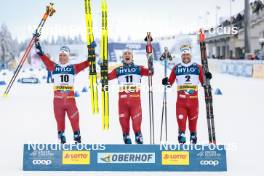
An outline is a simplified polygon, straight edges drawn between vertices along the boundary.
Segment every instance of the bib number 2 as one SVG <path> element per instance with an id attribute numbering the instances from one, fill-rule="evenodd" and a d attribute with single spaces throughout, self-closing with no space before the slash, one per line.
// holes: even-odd
<path id="1" fill-rule="evenodd" d="M 186 82 L 190 82 L 191 75 L 190 77 L 190 75 L 186 75 L 185 78 L 186 78 Z"/>

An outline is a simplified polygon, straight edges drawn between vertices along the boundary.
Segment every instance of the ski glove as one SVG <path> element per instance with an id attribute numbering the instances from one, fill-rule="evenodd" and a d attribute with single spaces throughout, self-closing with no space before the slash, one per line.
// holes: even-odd
<path id="1" fill-rule="evenodd" d="M 36 51 L 39 56 L 43 56 L 45 54 L 43 52 L 38 38 L 36 38 L 35 41 L 35 45 Z"/>
<path id="2" fill-rule="evenodd" d="M 168 77 L 162 79 L 162 84 L 166 86 L 169 85 L 168 81 Z"/>
<path id="3" fill-rule="evenodd" d="M 40 37 L 40 33 L 36 30 L 33 34 L 34 37 L 39 38 Z"/>
<path id="4" fill-rule="evenodd" d="M 212 75 L 211 72 L 207 72 L 206 71 L 205 76 L 207 79 L 212 79 Z"/>

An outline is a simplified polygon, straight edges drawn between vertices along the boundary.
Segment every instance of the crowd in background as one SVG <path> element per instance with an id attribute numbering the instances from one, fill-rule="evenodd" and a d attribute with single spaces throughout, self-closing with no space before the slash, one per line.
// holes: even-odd
<path id="1" fill-rule="evenodd" d="M 263 1 L 262 3 L 262 0 L 255 0 L 255 1 L 250 3 L 251 8 L 253 13 L 256 13 L 257 15 L 261 12 L 259 11 L 262 11 L 264 7 Z"/>
<path id="2" fill-rule="evenodd" d="M 233 25 L 235 27 L 239 28 L 239 29 L 243 27 L 244 15 L 240 13 L 239 12 L 236 16 L 232 16 L 230 20 L 225 20 L 225 21 L 221 23 L 219 27 L 225 27 L 231 25 Z"/>
<path id="3" fill-rule="evenodd" d="M 227 19 L 220 24 L 219 27 L 225 27 L 231 25 L 232 25 L 239 28 L 239 29 L 243 27 L 244 15 L 243 13 L 239 13 L 236 15 L 231 17 L 231 19 Z M 255 0 L 255 1 L 250 3 L 250 6 L 253 14 L 255 14 L 259 15 L 259 14 L 264 8 L 264 4 L 262 0 Z"/>

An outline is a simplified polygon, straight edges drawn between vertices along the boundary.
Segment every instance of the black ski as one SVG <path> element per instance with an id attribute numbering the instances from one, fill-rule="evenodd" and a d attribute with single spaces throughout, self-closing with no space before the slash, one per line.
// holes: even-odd
<path id="1" fill-rule="evenodd" d="M 205 98 L 207 115 L 207 120 L 209 139 L 209 143 L 213 143 L 216 144 L 215 125 L 214 121 L 213 104 L 212 93 L 212 89 L 210 83 L 210 79 L 206 78 L 205 75 L 205 74 L 209 72 L 207 56 L 206 49 L 205 36 L 202 30 L 200 30 L 199 38 L 201 55 L 201 61 L 204 74 L 204 86 L 203 84 L 205 94 Z"/>

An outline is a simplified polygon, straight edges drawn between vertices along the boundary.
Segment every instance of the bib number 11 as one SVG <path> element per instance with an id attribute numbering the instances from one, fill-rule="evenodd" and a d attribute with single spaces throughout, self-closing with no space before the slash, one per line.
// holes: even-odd
<path id="1" fill-rule="evenodd" d="M 125 77 L 126 79 L 127 84 L 128 83 L 132 83 L 133 81 L 133 76 L 131 75 L 129 75 Z"/>

